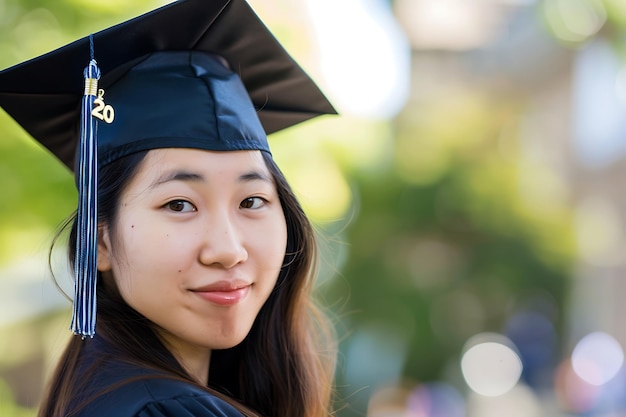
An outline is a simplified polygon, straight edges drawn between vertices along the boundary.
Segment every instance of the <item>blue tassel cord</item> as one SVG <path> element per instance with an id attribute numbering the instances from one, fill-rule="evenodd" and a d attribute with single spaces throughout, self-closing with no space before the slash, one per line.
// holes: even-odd
<path id="1" fill-rule="evenodd" d="M 92 59 L 84 71 L 85 81 L 85 91 L 82 101 L 78 166 L 76 171 L 78 188 L 77 239 L 76 257 L 74 266 L 75 280 L 75 291 L 71 329 L 73 333 L 84 337 L 91 337 L 95 334 L 96 308 L 97 259 L 97 228 L 98 224 L 97 213 L 97 122 L 92 115 L 98 92 L 97 84 L 100 77 L 100 71 L 94 58 L 92 49 Z"/>

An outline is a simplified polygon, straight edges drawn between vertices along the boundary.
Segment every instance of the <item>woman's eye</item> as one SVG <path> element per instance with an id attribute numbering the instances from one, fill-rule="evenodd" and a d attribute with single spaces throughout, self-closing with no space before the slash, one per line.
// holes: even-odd
<path id="1" fill-rule="evenodd" d="M 167 203 L 166 203 L 165 207 L 172 211 L 177 212 L 191 212 L 196 211 L 196 210 L 195 206 L 191 203 L 187 201 L 183 200 L 174 200 Z"/>
<path id="2" fill-rule="evenodd" d="M 240 203 L 240 207 L 246 209 L 257 209 L 261 207 L 265 204 L 265 200 L 259 197 L 249 197 L 245 199 Z"/>

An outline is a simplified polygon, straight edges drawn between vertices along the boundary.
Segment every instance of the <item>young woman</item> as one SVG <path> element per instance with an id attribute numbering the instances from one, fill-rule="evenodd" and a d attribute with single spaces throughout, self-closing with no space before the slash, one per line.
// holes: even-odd
<path id="1" fill-rule="evenodd" d="M 332 348 L 319 325 L 324 325 L 311 302 L 310 293 L 315 251 L 314 233 L 284 179 L 268 155 L 259 151 L 216 152 L 173 148 L 136 153 L 106 165 L 100 177 L 99 200 L 108 202 L 100 205 L 99 221 L 101 226 L 98 263 L 102 278 L 98 281 L 98 328 L 94 339 L 73 338 L 60 361 L 39 416 L 184 416 L 239 415 L 204 392 L 224 399 L 245 415 L 282 416 L 328 416 L 332 373 Z M 71 231 L 70 248 L 74 247 L 76 227 Z"/>
<path id="2" fill-rule="evenodd" d="M 89 113 L 105 120 L 88 131 L 97 136 L 97 156 L 80 153 L 75 171 L 80 185 L 88 175 L 85 159 L 97 158 L 97 189 L 79 187 L 81 204 L 97 203 L 97 219 L 73 219 L 69 245 L 71 264 L 85 261 L 91 243 L 97 244 L 97 278 L 94 291 L 77 292 L 91 311 L 97 311 L 97 333 L 79 326 L 82 337 L 73 337 L 59 361 L 40 409 L 39 417 L 100 416 L 260 416 L 319 417 L 329 415 L 335 351 L 331 329 L 310 298 L 317 257 L 312 227 L 272 158 L 265 134 L 332 110 L 317 88 L 272 38 L 243 0 L 223 1 L 189 0 L 179 2 L 0 73 L 0 105 L 38 139 L 73 169 L 78 113 L 80 94 L 57 79 L 46 92 L 20 91 L 33 83 L 31 75 L 57 64 L 70 68 L 87 47 L 112 51 L 101 55 L 104 94 L 97 93 L 103 113 Z M 97 237 L 85 233 L 90 221 L 97 229 Z M 81 322 L 85 309 L 77 310 L 73 322 Z"/>

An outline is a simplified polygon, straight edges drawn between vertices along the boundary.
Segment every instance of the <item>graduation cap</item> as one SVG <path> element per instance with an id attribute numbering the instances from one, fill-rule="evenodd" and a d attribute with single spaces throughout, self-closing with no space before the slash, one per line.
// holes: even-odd
<path id="1" fill-rule="evenodd" d="M 266 135 L 322 114 L 335 114 L 334 109 L 310 78 L 281 46 L 244 0 L 180 0 L 141 16 L 96 33 L 46 54 L 0 72 L 0 106 L 28 132 L 75 172 L 79 194 L 77 252 L 75 263 L 76 289 L 71 330 L 84 337 L 95 335 L 95 296 L 97 239 L 97 168 L 133 152 L 158 148 L 179 147 L 219 151 L 242 150 L 259 150 L 269 152 Z"/>

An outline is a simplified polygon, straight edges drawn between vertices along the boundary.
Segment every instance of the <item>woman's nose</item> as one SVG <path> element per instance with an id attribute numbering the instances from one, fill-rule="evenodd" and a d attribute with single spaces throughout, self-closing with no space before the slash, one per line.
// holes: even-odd
<path id="1" fill-rule="evenodd" d="M 225 269 L 229 269 L 247 260 L 248 254 L 241 233 L 231 219 L 227 216 L 220 216 L 220 219 L 213 218 L 208 225 L 202 232 L 204 234 L 199 256 L 199 261 L 203 264 L 209 266 L 219 266 Z"/>

